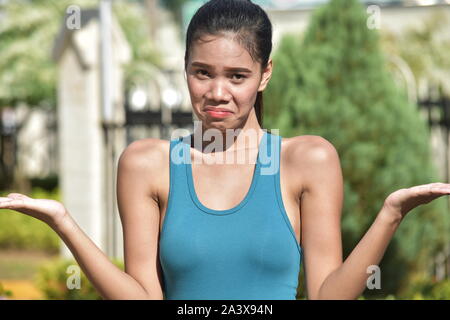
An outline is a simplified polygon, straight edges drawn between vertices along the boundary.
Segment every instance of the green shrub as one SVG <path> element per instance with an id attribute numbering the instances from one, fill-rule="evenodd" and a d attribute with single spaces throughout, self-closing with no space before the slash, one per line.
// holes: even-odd
<path id="1" fill-rule="evenodd" d="M 417 107 L 408 101 L 406 93 L 398 87 L 387 66 L 385 55 L 380 45 L 378 31 L 367 28 L 367 14 L 360 0 L 332 0 L 315 11 L 303 36 L 293 34 L 284 36 L 274 55 L 274 70 L 269 84 L 264 94 L 264 127 L 279 128 L 280 134 L 285 137 L 308 135 L 318 135 L 330 141 L 339 153 L 344 181 L 344 199 L 342 211 L 342 234 L 344 259 L 350 254 L 373 223 L 387 196 L 395 190 L 440 181 L 437 168 L 432 160 L 429 130 Z M 447 216 L 446 199 L 442 198 L 412 210 L 395 233 L 379 266 L 383 273 L 383 284 L 381 290 L 368 290 L 364 294 L 378 296 L 397 295 L 403 285 L 409 285 L 408 277 L 413 271 L 426 269 L 429 259 L 442 250 L 448 241 L 449 220 Z"/>
<path id="2" fill-rule="evenodd" d="M 432 289 L 431 292 L 431 298 L 437 300 L 449 300 L 450 298 L 450 279 L 449 279 L 438 282 Z"/>
<path id="3" fill-rule="evenodd" d="M 42 291 L 44 298 L 52 300 L 101 300 L 102 298 L 82 271 L 79 269 L 79 274 L 69 268 L 71 266 L 79 267 L 76 261 L 72 259 L 66 259 L 58 258 L 41 266 L 35 280 L 36 286 Z M 124 270 L 124 266 L 122 260 L 115 259 L 111 261 L 121 269 Z M 69 289 L 69 284 L 77 284 L 73 277 L 79 275 L 79 289 L 75 285 L 73 289 Z"/>
<path id="4" fill-rule="evenodd" d="M 31 249 L 42 250 L 51 253 L 55 253 L 59 252 L 61 242 L 58 236 L 48 225 L 41 221 L 21 213 L 11 210 L 2 209 L 0 212 L 0 249 Z M 30 197 L 37 198 L 42 198 L 60 200 L 59 190 L 49 192 L 39 188 L 34 188 L 30 196 Z M 11 192 L 2 192 L 1 196 L 5 196 Z"/>
<path id="5" fill-rule="evenodd" d="M 35 177 L 30 179 L 30 183 L 31 183 L 33 189 L 35 188 L 39 188 L 47 191 L 48 192 L 52 192 L 52 191 L 57 189 L 59 184 L 59 176 L 55 174 L 53 174 L 42 178 L 40 177 Z"/>
<path id="6" fill-rule="evenodd" d="M 0 300 L 7 299 L 13 296 L 13 293 L 9 290 L 4 289 L 3 285 L 0 281 Z"/>
<path id="7" fill-rule="evenodd" d="M 385 295 L 365 294 L 363 294 L 356 299 L 358 300 L 395 300 L 400 299 L 395 296 L 396 295 L 391 294 Z"/>
<path id="8" fill-rule="evenodd" d="M 421 300 L 450 300 L 450 279 L 446 279 L 441 281 L 438 281 L 432 277 L 426 274 L 419 274 L 412 278 L 411 283 L 408 290 L 401 295 L 408 299 Z"/>

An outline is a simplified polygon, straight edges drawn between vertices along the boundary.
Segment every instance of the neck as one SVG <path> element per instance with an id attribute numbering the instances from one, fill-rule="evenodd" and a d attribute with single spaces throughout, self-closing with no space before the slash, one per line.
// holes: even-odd
<path id="1" fill-rule="evenodd" d="M 226 128 L 208 127 L 204 122 L 195 128 L 194 132 L 191 136 L 191 146 L 204 153 L 210 153 L 233 152 L 241 150 L 253 149 L 258 148 L 260 141 L 264 132 L 257 120 L 256 115 L 253 109 L 245 124 L 241 127 L 231 128 Z"/>

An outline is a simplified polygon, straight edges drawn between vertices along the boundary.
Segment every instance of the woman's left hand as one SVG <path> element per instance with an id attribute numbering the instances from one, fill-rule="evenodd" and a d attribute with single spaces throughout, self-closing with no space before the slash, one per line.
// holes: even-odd
<path id="1" fill-rule="evenodd" d="M 419 205 L 426 204 L 442 196 L 446 195 L 450 195 L 450 184 L 442 183 L 432 183 L 430 184 L 415 186 L 408 188 L 401 189 L 394 192 L 387 197 L 384 203 L 385 208 L 401 215 L 402 219 L 410 211 Z"/>

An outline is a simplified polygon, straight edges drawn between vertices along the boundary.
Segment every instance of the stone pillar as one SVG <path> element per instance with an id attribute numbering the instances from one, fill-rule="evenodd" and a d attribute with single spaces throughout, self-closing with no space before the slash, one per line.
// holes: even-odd
<path id="1" fill-rule="evenodd" d="M 110 161 L 108 153 L 105 149 L 101 102 L 99 26 L 99 18 L 98 9 L 81 11 L 81 24 L 79 29 L 68 29 L 65 22 L 55 42 L 53 57 L 58 65 L 58 83 L 57 88 L 58 104 L 57 109 L 60 169 L 59 170 L 62 202 L 86 234 L 109 256 L 122 257 L 123 246 L 120 220 L 117 209 L 107 211 L 107 201 L 115 201 L 115 186 L 106 186 L 105 181 L 115 181 L 114 171 L 107 169 L 107 163 L 117 164 L 117 158 L 126 145 L 124 133 L 120 131 L 115 134 L 116 157 Z M 117 22 L 113 18 L 112 29 L 112 65 L 111 75 L 113 102 L 116 108 L 115 118 L 116 126 L 124 123 L 123 78 L 123 65 L 131 58 L 130 49 Z M 73 257 L 64 243 L 61 254 L 65 257 Z M 115 229 L 121 232 L 113 232 L 107 221 L 115 221 Z M 112 232 L 115 239 L 110 240 Z"/>

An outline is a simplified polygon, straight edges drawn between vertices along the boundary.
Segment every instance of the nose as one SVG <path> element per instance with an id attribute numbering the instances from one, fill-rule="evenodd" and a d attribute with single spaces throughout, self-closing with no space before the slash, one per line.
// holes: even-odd
<path id="1" fill-rule="evenodd" d="M 211 82 L 209 90 L 207 94 L 207 98 L 212 101 L 218 102 L 222 102 L 223 101 L 227 102 L 231 99 L 231 95 L 227 88 L 226 84 L 223 80 L 219 79 L 215 79 Z"/>

